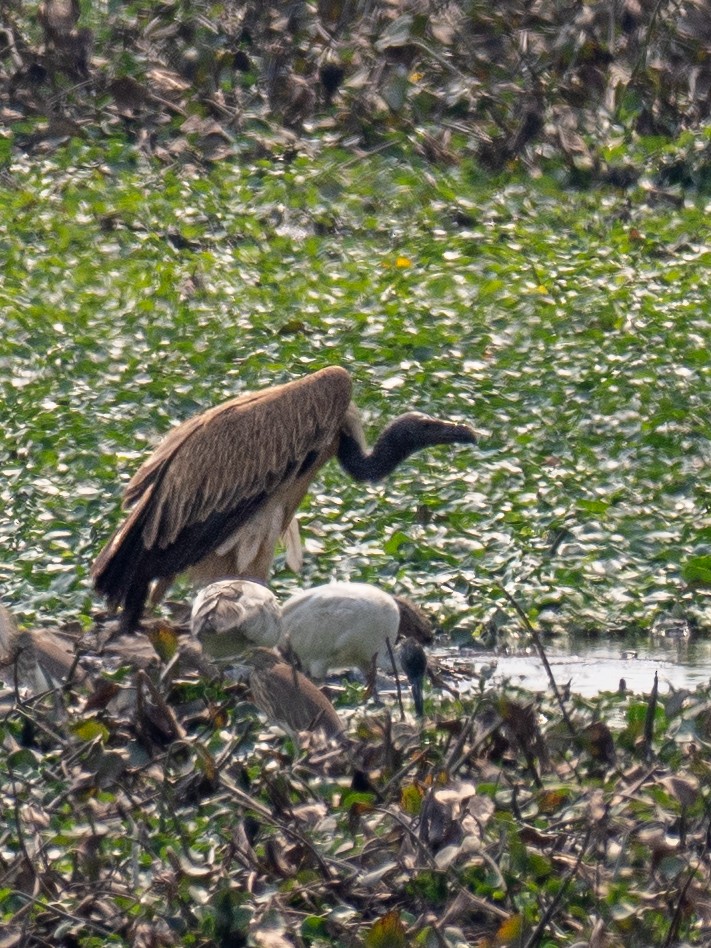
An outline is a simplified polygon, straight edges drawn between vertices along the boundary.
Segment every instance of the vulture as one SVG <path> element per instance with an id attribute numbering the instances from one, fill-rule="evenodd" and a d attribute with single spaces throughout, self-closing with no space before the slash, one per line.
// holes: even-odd
<path id="1" fill-rule="evenodd" d="M 413 452 L 433 444 L 476 443 L 474 431 L 467 425 L 438 420 L 414 411 L 398 416 L 385 427 L 371 451 L 367 450 L 357 411 L 351 400 L 352 381 L 346 369 L 333 365 L 291 382 L 237 397 L 186 420 L 169 433 L 131 479 L 124 494 L 124 507 L 132 509 L 96 559 L 91 571 L 96 590 L 114 607 L 122 606 L 120 633 L 135 631 L 153 583 L 153 600 L 158 602 L 176 575 L 188 570 L 200 586 L 222 578 L 238 576 L 267 581 L 277 543 L 283 533 L 293 538 L 292 518 L 316 474 L 327 461 L 336 456 L 345 471 L 358 481 L 377 481 L 385 477 Z"/>

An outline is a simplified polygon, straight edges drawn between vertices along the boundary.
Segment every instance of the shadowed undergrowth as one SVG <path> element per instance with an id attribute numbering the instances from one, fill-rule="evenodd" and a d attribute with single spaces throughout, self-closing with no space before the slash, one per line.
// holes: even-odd
<path id="1" fill-rule="evenodd" d="M 708 789 L 709 693 L 641 700 L 628 694 L 603 694 L 593 701 L 567 697 L 565 715 L 544 696 L 532 699 L 507 686 L 460 699 L 429 693 L 427 722 L 419 726 L 384 708 L 339 709 L 348 722 L 348 746 L 326 745 L 311 734 L 297 742 L 261 725 L 239 688 L 164 669 L 155 661 L 153 673 L 105 673 L 90 695 L 72 689 L 8 705 L 0 725 L 3 747 L 0 911 L 6 919 L 5 944 L 256 945 L 595 945 L 706 944 L 709 931 Z M 352 687 L 347 704 L 359 699 Z"/>

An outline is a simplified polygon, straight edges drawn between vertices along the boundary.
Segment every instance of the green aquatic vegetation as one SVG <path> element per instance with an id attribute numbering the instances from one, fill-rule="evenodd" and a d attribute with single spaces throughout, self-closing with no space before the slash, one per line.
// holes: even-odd
<path id="1" fill-rule="evenodd" d="M 109 164 L 102 149 L 77 143 L 45 160 L 14 158 L 0 189 L 0 251 L 3 257 L 1 365 L 2 579 L 7 603 L 26 621 L 88 618 L 94 605 L 87 577 L 90 563 L 118 521 L 121 488 L 170 425 L 225 398 L 336 362 L 348 366 L 368 431 L 409 406 L 473 423 L 483 434 L 476 449 L 433 450 L 412 459 L 382 486 L 353 485 L 333 463 L 323 471 L 303 507 L 301 522 L 307 550 L 304 583 L 345 575 L 410 592 L 468 630 L 478 630 L 501 605 L 503 585 L 545 629 L 637 629 L 671 613 L 707 628 L 708 495 L 703 476 L 709 451 L 708 228 L 702 200 L 670 205 L 647 201 L 646 191 L 562 191 L 550 178 L 531 183 L 486 179 L 465 165 L 443 172 L 390 156 L 356 159 L 344 153 L 179 171 L 154 166 L 117 141 Z M 291 589 L 296 581 L 277 559 L 276 588 Z"/>

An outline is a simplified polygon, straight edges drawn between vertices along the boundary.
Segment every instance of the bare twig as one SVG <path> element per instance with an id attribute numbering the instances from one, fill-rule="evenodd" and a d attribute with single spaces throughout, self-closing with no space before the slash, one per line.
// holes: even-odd
<path id="1" fill-rule="evenodd" d="M 392 665 L 393 673 L 395 678 L 397 693 L 397 699 L 400 712 L 401 720 L 405 721 L 405 713 L 402 700 L 401 687 L 395 657 L 393 651 L 392 645 L 388 636 L 386 640 L 388 651 Z"/>
<path id="2" fill-rule="evenodd" d="M 525 944 L 523 948 L 534 948 L 541 942 L 544 932 L 555 913 L 572 881 L 575 877 L 586 853 L 593 826 L 589 825 L 575 863 L 563 880 L 556 895 L 553 899 L 544 913 L 537 926 Z"/>
<path id="3" fill-rule="evenodd" d="M 576 738 L 577 734 L 567 712 L 549 663 L 540 637 L 525 613 L 518 603 L 503 585 L 497 583 L 498 587 L 515 610 L 531 637 L 537 650 L 546 671 L 551 687 L 561 711 L 563 719 L 572 737 Z"/>
<path id="4" fill-rule="evenodd" d="M 654 733 L 654 722 L 657 704 L 658 690 L 658 672 L 655 670 L 653 687 L 647 705 L 644 729 L 644 754 L 647 761 L 651 758 Z"/>

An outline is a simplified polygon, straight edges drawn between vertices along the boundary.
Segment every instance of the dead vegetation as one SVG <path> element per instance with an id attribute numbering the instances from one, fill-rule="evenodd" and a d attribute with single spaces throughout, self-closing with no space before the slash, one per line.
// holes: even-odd
<path id="1" fill-rule="evenodd" d="M 711 704 L 709 692 L 639 699 L 622 692 L 589 702 L 567 696 L 564 711 L 553 701 L 475 682 L 461 698 L 432 694 L 425 725 L 401 719 L 394 706 L 358 707 L 360 691 L 341 697 L 339 712 L 346 722 L 347 741 L 329 742 L 313 732 L 290 737 L 262 722 L 242 685 L 198 675 L 176 662 L 171 633 L 163 625 L 153 637 L 164 658 L 142 651 L 138 669 L 122 662 L 110 673 L 83 657 L 80 665 L 94 683 L 54 689 L 32 697 L 11 687 L 2 693 L 0 788 L 0 910 L 5 923 L 2 945 L 254 945 L 479 946 L 708 944 L 711 931 L 708 786 Z"/>
<path id="2" fill-rule="evenodd" d="M 172 0 L 160 4 L 137 2 L 81 10 L 78 0 L 45 0 L 37 7 L 8 0 L 0 32 L 0 120 L 24 149 L 53 147 L 65 138 L 128 135 L 144 150 L 164 161 L 216 162 L 236 154 L 265 155 L 314 146 L 314 141 L 370 151 L 404 139 L 431 161 L 448 163 L 470 157 L 494 172 L 521 162 L 530 169 L 553 158 L 579 177 L 598 176 L 623 185 L 640 173 L 616 158 L 616 149 L 631 135 L 673 137 L 708 120 L 711 91 L 711 9 L 706 0 L 605 0 L 599 3 L 509 0 L 498 4 L 405 0 L 377 3 L 330 0 L 317 3 L 206 3 Z"/>

